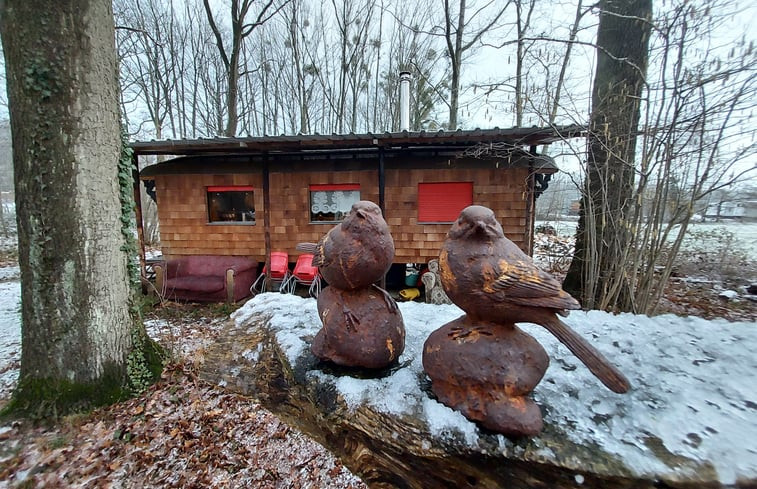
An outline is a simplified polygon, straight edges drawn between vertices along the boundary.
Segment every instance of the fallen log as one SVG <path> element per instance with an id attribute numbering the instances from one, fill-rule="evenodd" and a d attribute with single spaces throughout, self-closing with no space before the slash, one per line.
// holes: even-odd
<path id="1" fill-rule="evenodd" d="M 258 295 L 235 313 L 216 343 L 206 350 L 201 369 L 203 378 L 247 395 L 328 448 L 372 488 L 576 488 L 684 488 L 757 487 L 756 362 L 747 345 L 757 345 L 757 330 L 751 325 L 666 316 L 659 318 L 629 315 L 613 316 L 595 311 L 574 313 L 565 321 L 613 358 L 635 388 L 626 395 L 613 394 L 600 385 L 574 357 L 547 333 L 535 327 L 529 331 L 546 349 L 553 363 L 534 392 L 534 399 L 543 411 L 545 430 L 537 437 L 512 440 L 481 428 L 435 400 L 421 365 L 421 348 L 431 331 L 463 313 L 453 305 L 401 304 L 407 332 L 405 351 L 397 363 L 379 373 L 342 368 L 321 362 L 310 352 L 310 345 L 320 327 L 315 300 L 272 293 Z"/>

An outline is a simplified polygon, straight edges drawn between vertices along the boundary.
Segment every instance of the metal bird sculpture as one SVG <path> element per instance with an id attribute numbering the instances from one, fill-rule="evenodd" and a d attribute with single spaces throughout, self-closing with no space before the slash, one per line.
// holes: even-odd
<path id="1" fill-rule="evenodd" d="M 332 228 L 318 243 L 299 243 L 296 249 L 314 254 L 313 265 L 318 267 L 323 278 L 331 285 L 343 290 L 355 290 L 369 286 L 382 278 L 391 266 L 395 251 L 393 239 L 379 207 L 371 201 L 360 201 L 353 204 L 350 212 L 341 223 Z"/>
<path id="2" fill-rule="evenodd" d="M 380 369 L 396 361 L 404 349 L 405 331 L 403 320 L 395 301 L 386 291 L 375 285 L 386 274 L 392 263 L 395 251 L 393 239 L 379 207 L 370 201 L 359 201 L 353 205 L 350 212 L 341 223 L 335 226 L 316 243 L 301 243 L 296 246 L 298 250 L 314 254 L 312 265 L 317 266 L 322 276 L 329 285 L 318 295 L 318 309 L 323 327 L 313 340 L 311 349 L 317 357 L 344 366 Z"/>
<path id="3" fill-rule="evenodd" d="M 588 367 L 591 372 L 608 388 L 617 393 L 627 392 L 630 385 L 626 377 L 597 350 L 568 326 L 558 319 L 557 315 L 566 315 L 567 310 L 580 308 L 580 303 L 562 289 L 561 284 L 549 274 L 536 267 L 531 259 L 504 235 L 502 228 L 491 209 L 481 206 L 470 206 L 464 209 L 448 233 L 440 255 L 440 274 L 443 288 L 452 301 L 467 313 L 472 320 L 503 324 L 522 322 L 539 324 L 548 330 Z"/>

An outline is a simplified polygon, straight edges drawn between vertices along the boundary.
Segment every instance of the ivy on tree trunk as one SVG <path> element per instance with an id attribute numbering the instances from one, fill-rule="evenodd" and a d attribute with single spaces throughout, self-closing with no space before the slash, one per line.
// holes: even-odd
<path id="1" fill-rule="evenodd" d="M 48 0 L 6 0 L 0 3 L 0 27 L 5 57 L 12 133 L 22 293 L 22 348 L 19 382 L 10 406 L 18 411 L 47 416 L 114 401 L 145 385 L 145 368 L 153 375 L 161 368 L 153 343 L 145 341 L 144 328 L 136 321 L 128 272 L 129 244 L 124 235 L 129 204 L 122 201 L 119 162 L 122 149 L 113 14 L 110 3 L 87 0 L 60 2 Z"/>

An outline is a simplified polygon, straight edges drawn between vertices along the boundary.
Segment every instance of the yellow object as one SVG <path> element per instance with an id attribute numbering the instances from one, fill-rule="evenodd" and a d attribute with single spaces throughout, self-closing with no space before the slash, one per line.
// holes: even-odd
<path id="1" fill-rule="evenodd" d="M 410 301 L 420 296 L 420 292 L 418 288 L 406 288 L 408 289 L 403 289 L 399 291 L 399 295 L 403 300 Z"/>

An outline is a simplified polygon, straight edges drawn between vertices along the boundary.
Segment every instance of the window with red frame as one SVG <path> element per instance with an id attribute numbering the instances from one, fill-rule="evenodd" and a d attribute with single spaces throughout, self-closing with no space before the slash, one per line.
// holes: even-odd
<path id="1" fill-rule="evenodd" d="M 234 223 L 249 224 L 255 224 L 254 188 L 251 186 L 208 186 L 207 191 L 208 219 L 210 223 L 223 223 L 230 224 Z"/>
<path id="2" fill-rule="evenodd" d="M 445 182 L 441 183 L 418 183 L 418 223 L 450 223 L 456 220 L 462 209 L 472 204 L 473 182 Z"/>
<path id="3" fill-rule="evenodd" d="M 353 204 L 360 200 L 360 188 L 359 184 L 314 184 L 309 186 L 310 196 L 310 222 L 317 223 L 336 223 L 342 221 L 349 212 Z"/>

